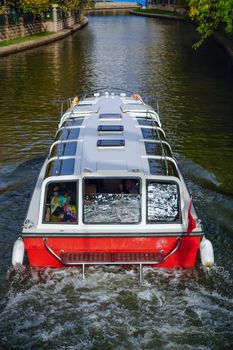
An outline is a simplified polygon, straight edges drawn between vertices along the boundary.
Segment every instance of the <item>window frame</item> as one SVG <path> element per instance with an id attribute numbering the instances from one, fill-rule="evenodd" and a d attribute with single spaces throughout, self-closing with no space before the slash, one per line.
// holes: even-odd
<path id="1" fill-rule="evenodd" d="M 106 177 L 100 176 L 94 176 L 92 177 L 86 176 L 82 178 L 82 200 L 81 198 L 82 206 L 82 224 L 85 225 L 97 225 L 95 226 L 104 225 L 108 225 L 106 226 L 115 225 L 119 226 L 126 225 L 139 225 L 142 223 L 142 219 L 143 215 L 142 216 L 143 208 L 143 195 L 142 191 L 143 185 L 143 180 L 141 177 L 133 176 L 120 177 L 118 176 L 110 176 Z M 84 205 L 85 183 L 85 180 L 100 180 L 103 179 L 117 179 L 121 180 L 134 179 L 139 181 L 139 189 L 140 191 L 138 195 L 140 196 L 140 213 L 138 222 L 125 222 L 121 223 L 117 222 L 106 223 L 100 222 L 91 222 L 87 223 L 85 220 Z"/>
<path id="2" fill-rule="evenodd" d="M 51 177 L 55 177 L 55 176 L 59 178 L 63 176 L 73 176 L 74 174 L 76 160 L 75 156 L 63 156 L 59 157 L 53 157 L 48 159 L 48 163 L 47 163 L 45 172 L 44 179 Z M 60 172 L 57 174 L 49 174 L 49 169 L 50 165 L 56 161 L 60 162 L 67 161 L 72 160 L 74 161 L 73 166 L 73 172 L 71 173 L 63 174 Z M 61 171 L 61 168 L 60 169 Z"/>
<path id="3" fill-rule="evenodd" d="M 79 209 L 78 205 L 79 191 L 79 180 L 77 179 L 71 180 L 73 179 L 69 179 L 61 180 L 58 179 L 49 181 L 45 184 L 44 197 L 43 201 L 42 220 L 42 224 L 55 225 L 79 225 Z M 45 217 L 47 208 L 47 203 L 46 205 L 47 200 L 48 190 L 49 185 L 54 184 L 63 183 L 67 183 L 74 183 L 76 188 L 76 197 L 75 201 L 76 209 L 76 222 L 58 222 L 60 221 L 55 222 L 49 221 L 50 222 L 45 221 Z"/>
<path id="4" fill-rule="evenodd" d="M 78 144 L 78 140 L 74 139 L 75 140 L 61 141 L 57 141 L 53 143 L 50 149 L 49 155 L 49 159 L 53 158 L 62 157 L 75 157 L 77 150 Z M 72 154 L 68 154 L 56 155 L 58 154 L 53 155 L 54 149 L 60 147 L 62 144 L 62 147 L 66 148 L 68 144 L 72 144 L 70 143 L 74 143 L 76 144 L 75 148 L 75 152 Z"/>

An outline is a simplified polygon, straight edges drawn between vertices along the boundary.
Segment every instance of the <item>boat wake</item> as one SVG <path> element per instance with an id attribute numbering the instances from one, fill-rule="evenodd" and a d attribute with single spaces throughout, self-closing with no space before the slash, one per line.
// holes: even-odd
<path id="1" fill-rule="evenodd" d="M 113 266 L 107 267 L 89 268 L 85 280 L 82 279 L 82 272 L 78 269 L 55 270 L 49 269 L 41 270 L 32 270 L 31 274 L 24 274 L 21 280 L 18 274 L 8 279 L 9 287 L 5 300 L 1 300 L 0 331 L 2 338 L 2 345 L 4 349 L 34 349 L 38 348 L 61 349 L 155 349 L 158 345 L 162 349 L 211 349 L 214 340 L 216 349 L 225 348 L 230 345 L 233 333 L 231 325 L 233 320 L 232 285 L 232 281 L 222 267 L 215 267 L 210 273 L 198 267 L 194 270 L 172 270 L 145 268 L 144 281 L 140 286 L 138 279 L 138 273 L 136 269 L 122 269 Z"/>

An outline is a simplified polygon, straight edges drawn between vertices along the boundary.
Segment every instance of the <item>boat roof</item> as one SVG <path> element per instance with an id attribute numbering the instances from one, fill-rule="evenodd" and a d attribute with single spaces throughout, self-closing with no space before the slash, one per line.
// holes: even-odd
<path id="1" fill-rule="evenodd" d="M 45 174 L 45 178 L 53 176 L 73 175 L 77 176 L 87 173 L 113 175 L 131 173 L 149 175 L 163 175 L 179 177 L 176 162 L 172 157 L 171 146 L 167 143 L 165 134 L 161 126 L 159 115 L 150 106 L 146 104 L 140 99 L 136 99 L 128 96 L 106 93 L 103 95 L 96 94 L 81 101 L 65 112 L 61 119 L 58 129 L 55 136 L 55 140 L 50 149 L 49 157 Z"/>

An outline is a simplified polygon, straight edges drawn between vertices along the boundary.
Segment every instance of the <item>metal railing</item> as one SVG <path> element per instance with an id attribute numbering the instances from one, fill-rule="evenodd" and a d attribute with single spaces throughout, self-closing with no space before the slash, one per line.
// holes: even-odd
<path id="1" fill-rule="evenodd" d="M 139 266 L 139 276 L 140 284 L 143 280 L 143 266 L 154 265 L 158 265 L 164 262 L 179 249 L 181 241 L 181 237 L 177 237 L 177 242 L 174 248 L 170 250 L 167 254 L 163 255 L 162 256 L 159 260 L 143 261 L 128 261 L 124 260 L 120 261 L 119 260 L 113 261 L 93 261 L 95 260 L 89 261 L 76 261 L 68 262 L 63 260 L 62 257 L 57 254 L 53 250 L 48 244 L 48 238 L 45 237 L 43 240 L 44 240 L 44 246 L 49 253 L 64 266 L 81 266 L 82 268 L 82 274 L 84 279 L 85 277 L 85 267 L 89 265 L 134 265 Z M 64 250 L 60 250 L 61 253 L 64 253 Z"/>
<path id="2" fill-rule="evenodd" d="M 11 26 L 18 25 L 21 23 L 25 24 L 23 25 L 32 24 L 38 21 L 41 21 L 42 17 L 38 15 L 35 15 L 30 13 L 26 13 L 20 16 L 19 14 L 12 12 L 13 13 L 1 14 L 0 17 L 0 26 L 7 26 L 5 25 Z"/>

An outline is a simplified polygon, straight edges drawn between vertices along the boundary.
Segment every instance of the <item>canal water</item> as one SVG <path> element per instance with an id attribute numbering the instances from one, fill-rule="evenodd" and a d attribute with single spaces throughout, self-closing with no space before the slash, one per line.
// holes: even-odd
<path id="1" fill-rule="evenodd" d="M 57 349 L 61 350 L 96 349 L 167 349 L 202 350 L 233 349 L 233 269 L 232 258 L 233 236 L 233 70 L 227 55 L 212 39 L 196 52 L 191 47 L 197 38 L 193 26 L 187 23 L 130 16 L 98 16 L 89 18 L 89 25 L 81 31 L 61 41 L 42 47 L 0 59 L 0 268 L 0 349 Z M 143 285 L 139 285 L 137 269 L 101 268 L 90 268 L 84 281 L 78 269 L 34 271 L 25 270 L 22 274 L 13 274 L 10 269 L 12 246 L 20 231 L 36 178 L 53 138 L 59 118 L 59 107 L 54 101 L 109 85 L 139 91 L 153 106 L 159 99 L 162 122 L 184 175 L 208 237 L 214 245 L 216 264 L 209 273 L 200 266 L 199 259 L 194 270 L 170 270 L 145 268 Z"/>

